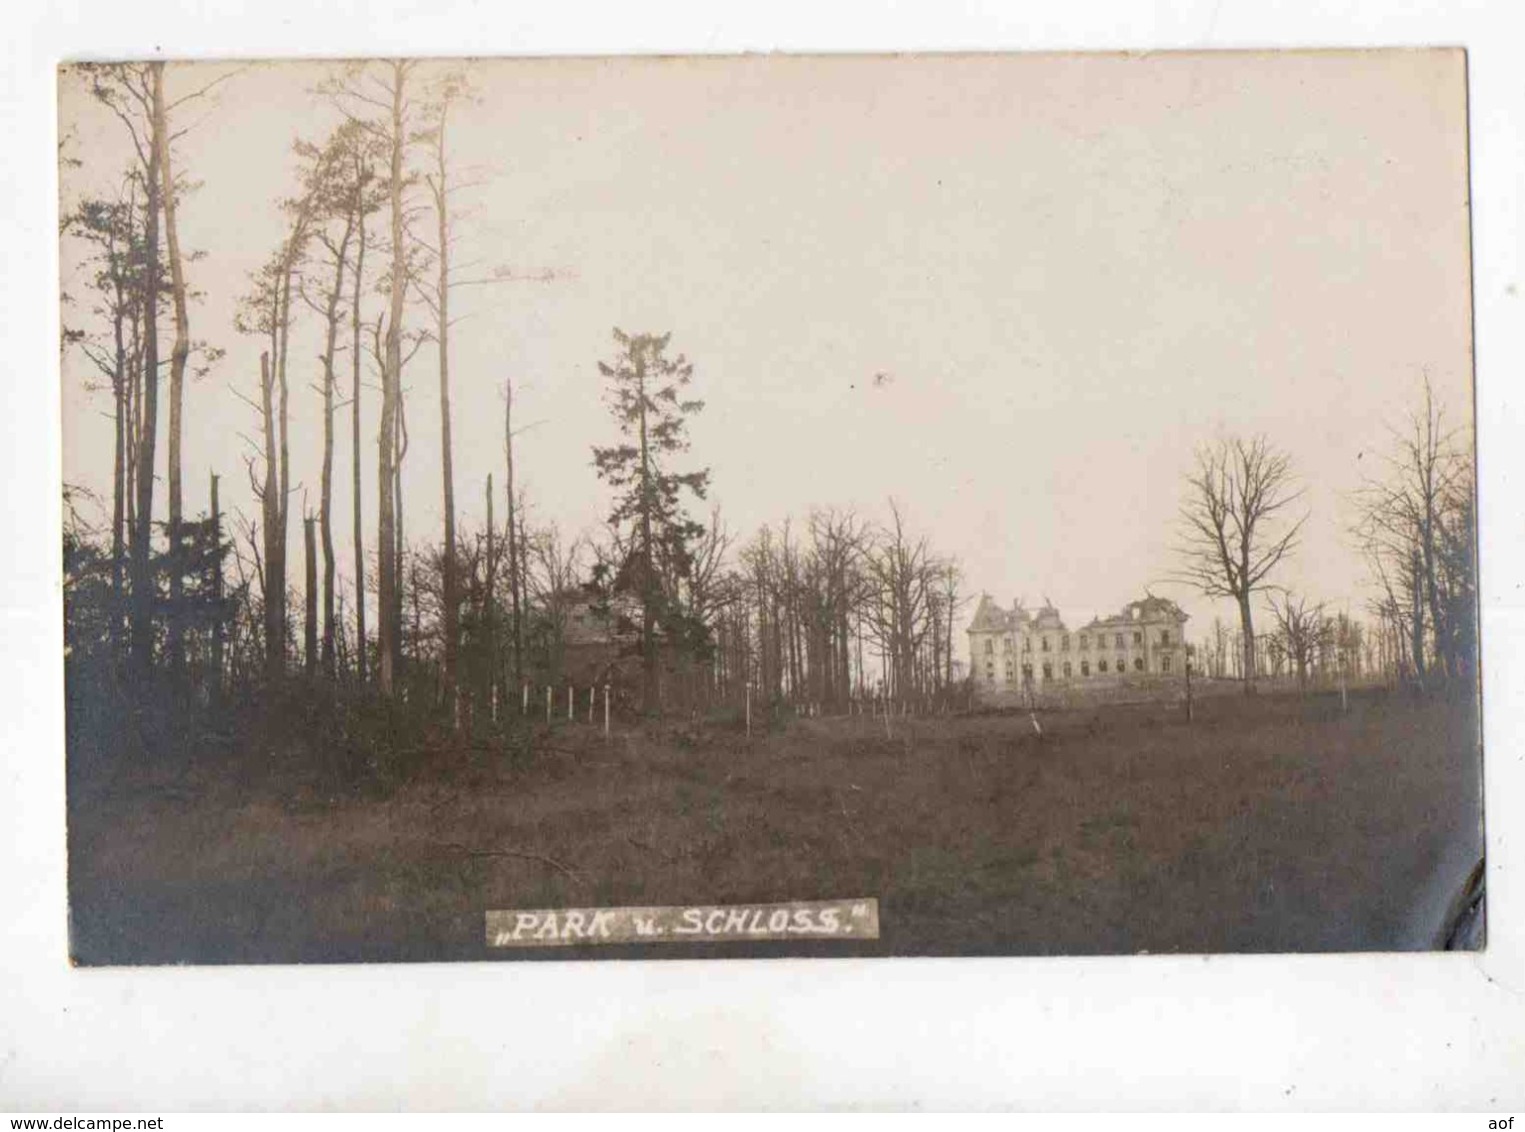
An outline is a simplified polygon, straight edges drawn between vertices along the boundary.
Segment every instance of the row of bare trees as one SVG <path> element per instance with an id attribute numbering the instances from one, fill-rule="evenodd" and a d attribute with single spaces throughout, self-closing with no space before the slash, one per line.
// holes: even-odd
<path id="1" fill-rule="evenodd" d="M 1377 592 L 1369 607 L 1376 625 L 1368 627 L 1280 584 L 1275 575 L 1298 547 L 1308 513 L 1295 514 L 1302 497 L 1289 456 L 1261 437 L 1226 439 L 1199 449 L 1182 508 L 1181 580 L 1208 597 L 1234 601 L 1240 626 L 1231 633 L 1220 621 L 1200 650 L 1210 674 L 1238 678 L 1252 691 L 1258 676 L 1295 676 L 1300 684 L 1330 672 L 1426 683 L 1464 681 L 1476 677 L 1477 622 L 1474 465 L 1472 447 L 1461 430 L 1450 428 L 1426 378 L 1420 404 L 1395 431 L 1378 473 L 1367 477 L 1354 497 L 1358 516 L 1350 535 L 1367 562 Z M 1256 636 L 1256 597 L 1262 598 L 1275 626 L 1269 636 Z"/>
<path id="2" fill-rule="evenodd" d="M 1359 518 L 1354 533 L 1379 591 L 1371 609 L 1397 645 L 1396 666 L 1421 684 L 1473 679 L 1476 673 L 1477 640 L 1476 515 L 1473 449 L 1464 430 L 1450 426 L 1426 379 L 1420 407 L 1393 434 L 1382 472 L 1365 485 L 1359 497 Z"/>
<path id="3" fill-rule="evenodd" d="M 1355 684 L 1397 677 L 1381 633 L 1365 622 L 1343 611 L 1330 613 L 1326 604 L 1286 590 L 1268 595 L 1265 610 L 1270 616 L 1270 628 L 1256 633 L 1256 673 L 1273 680 L 1295 679 L 1300 688 L 1343 678 Z M 1243 637 L 1217 617 L 1206 635 L 1193 647 L 1197 673 L 1213 679 L 1244 680 Z"/>
<path id="4" fill-rule="evenodd" d="M 662 575 L 659 618 L 651 631 L 655 710 L 667 713 L 765 702 L 839 712 L 871 698 L 927 706 L 950 702 L 962 678 L 954 661 L 963 604 L 957 566 L 909 534 L 893 505 L 891 522 L 876 526 L 847 511 L 813 512 L 797 537 L 791 522 L 738 541 L 716 511 L 690 549 L 695 568 Z M 507 560 L 508 526 L 467 526 L 459 532 L 456 553 L 457 678 L 454 693 L 445 681 L 446 606 L 443 547 L 437 543 L 405 545 L 399 560 L 405 593 L 397 687 L 401 700 L 453 712 L 452 693 L 465 717 L 508 719 L 519 713 L 523 688 L 592 682 L 613 684 L 630 708 L 644 708 L 647 661 L 639 591 L 619 579 L 615 563 L 629 564 L 630 546 L 610 527 L 596 539 L 566 536 L 554 522 L 521 521 L 531 510 L 521 496 L 517 538 L 524 551 L 516 566 Z M 259 682 L 266 652 L 260 635 L 262 588 L 254 578 L 232 588 L 238 604 L 227 650 L 229 679 L 236 686 Z M 344 616 L 342 593 L 335 651 L 338 687 L 354 687 L 360 648 L 355 619 Z M 595 667 L 572 668 L 572 642 L 590 640 L 573 629 L 576 620 L 593 627 Z M 309 603 L 305 655 L 317 658 L 315 616 Z"/>
<path id="5" fill-rule="evenodd" d="M 788 522 L 778 531 L 765 527 L 739 549 L 735 568 L 720 576 L 709 602 L 715 613 L 713 679 L 718 693 L 732 701 L 747 687 L 768 700 L 821 705 L 828 710 L 843 710 L 854 700 L 883 697 L 903 702 L 928 702 L 950 695 L 958 681 L 954 660 L 955 644 L 961 634 L 956 618 L 966 600 L 960 591 L 960 569 L 952 559 L 936 553 L 925 538 L 913 536 L 899 508 L 891 502 L 888 521 L 877 526 L 848 511 L 826 510 L 812 512 L 799 535 Z"/>

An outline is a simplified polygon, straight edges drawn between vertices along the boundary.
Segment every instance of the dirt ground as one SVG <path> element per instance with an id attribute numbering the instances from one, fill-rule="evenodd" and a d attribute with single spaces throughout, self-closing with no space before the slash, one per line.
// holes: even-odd
<path id="1" fill-rule="evenodd" d="M 475 750 L 457 766 L 372 798 L 229 780 L 211 768 L 193 776 L 120 775 L 111 786 L 74 784 L 70 799 L 71 938 L 75 961 L 88 964 L 847 954 L 1045 954 L 1428 949 L 1444 907 L 1481 851 L 1481 766 L 1472 704 L 1361 693 L 1342 712 L 1338 695 L 1208 698 L 1188 725 L 1178 705 L 1117 706 L 1043 714 L 1041 737 L 1025 714 L 902 720 L 852 718 L 793 721 L 750 739 L 735 729 L 658 726 L 617 730 L 610 740 L 583 723 L 539 730 L 532 755 Z M 877 896 L 883 937 L 876 942 L 724 943 L 499 952 L 484 945 L 485 909 L 761 902 Z"/>

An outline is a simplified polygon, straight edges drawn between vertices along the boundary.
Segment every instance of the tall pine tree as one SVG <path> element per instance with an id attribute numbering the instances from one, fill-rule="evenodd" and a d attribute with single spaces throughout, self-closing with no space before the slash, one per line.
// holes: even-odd
<path id="1" fill-rule="evenodd" d="M 610 521 L 629 550 L 614 587 L 637 598 L 640 604 L 643 707 L 649 713 L 659 709 L 658 668 L 659 633 L 673 640 L 682 638 L 681 607 L 665 581 L 685 577 L 691 562 L 690 546 L 705 530 L 688 516 L 682 504 L 685 490 L 702 500 L 708 487 L 709 469 L 681 472 L 670 469 L 670 457 L 688 450 L 687 418 L 703 409 L 703 401 L 682 399 L 682 392 L 690 383 L 694 367 L 682 354 L 670 359 L 666 354 L 671 335 L 627 334 L 615 327 L 613 334 L 618 350 L 612 362 L 599 362 L 598 369 L 606 380 L 606 400 L 624 441 L 618 445 L 592 448 L 596 473 L 617 492 Z"/>

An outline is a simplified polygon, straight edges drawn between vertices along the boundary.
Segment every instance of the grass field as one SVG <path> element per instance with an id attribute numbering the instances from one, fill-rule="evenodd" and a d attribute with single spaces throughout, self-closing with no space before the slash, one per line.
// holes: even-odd
<path id="1" fill-rule="evenodd" d="M 749 739 L 735 729 L 650 726 L 603 735 L 584 724 L 539 731 L 528 755 L 476 750 L 383 796 L 330 795 L 313 779 L 299 786 L 218 773 L 118 775 L 110 785 L 70 784 L 71 930 L 76 961 L 98 963 L 813 954 L 1060 954 L 1408 949 L 1431 947 L 1435 920 L 1481 850 L 1480 759 L 1472 704 L 1361 693 L 1342 712 L 1338 695 L 1207 698 L 1189 725 L 1176 705 L 1115 706 L 1043 714 L 1041 738 L 1025 714 L 898 720 L 850 719 L 796 720 Z M 485 909 L 780 901 L 873 896 L 879 898 L 882 936 L 877 942 L 725 943 L 498 952 L 484 946 Z"/>

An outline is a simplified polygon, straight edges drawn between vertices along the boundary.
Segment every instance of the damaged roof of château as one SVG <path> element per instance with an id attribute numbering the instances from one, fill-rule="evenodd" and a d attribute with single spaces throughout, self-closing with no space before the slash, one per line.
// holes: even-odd
<path id="1" fill-rule="evenodd" d="M 1109 627 L 1126 624 L 1167 621 L 1179 624 L 1188 620 L 1188 615 L 1173 601 L 1147 593 L 1145 598 L 1126 604 L 1118 614 L 1105 618 L 1094 618 L 1086 627 Z"/>
<path id="2" fill-rule="evenodd" d="M 1045 603 L 1035 614 L 1027 612 L 1020 599 L 1014 601 L 1011 610 L 1002 609 L 988 593 L 982 595 L 967 631 L 974 632 L 997 632 L 1031 627 L 1038 629 L 1063 631 L 1065 627 L 1059 611 L 1049 603 Z"/>
<path id="3" fill-rule="evenodd" d="M 1029 613 L 1018 599 L 1009 610 L 1001 608 L 989 594 L 983 594 L 966 631 L 971 632 L 999 632 L 1027 628 L 1064 631 L 1066 627 L 1058 610 L 1048 601 L 1034 613 Z M 1104 628 L 1129 624 L 1168 622 L 1183 624 L 1189 617 L 1174 601 L 1147 593 L 1144 598 L 1127 604 L 1118 614 L 1103 618 L 1093 618 L 1084 628 Z"/>

